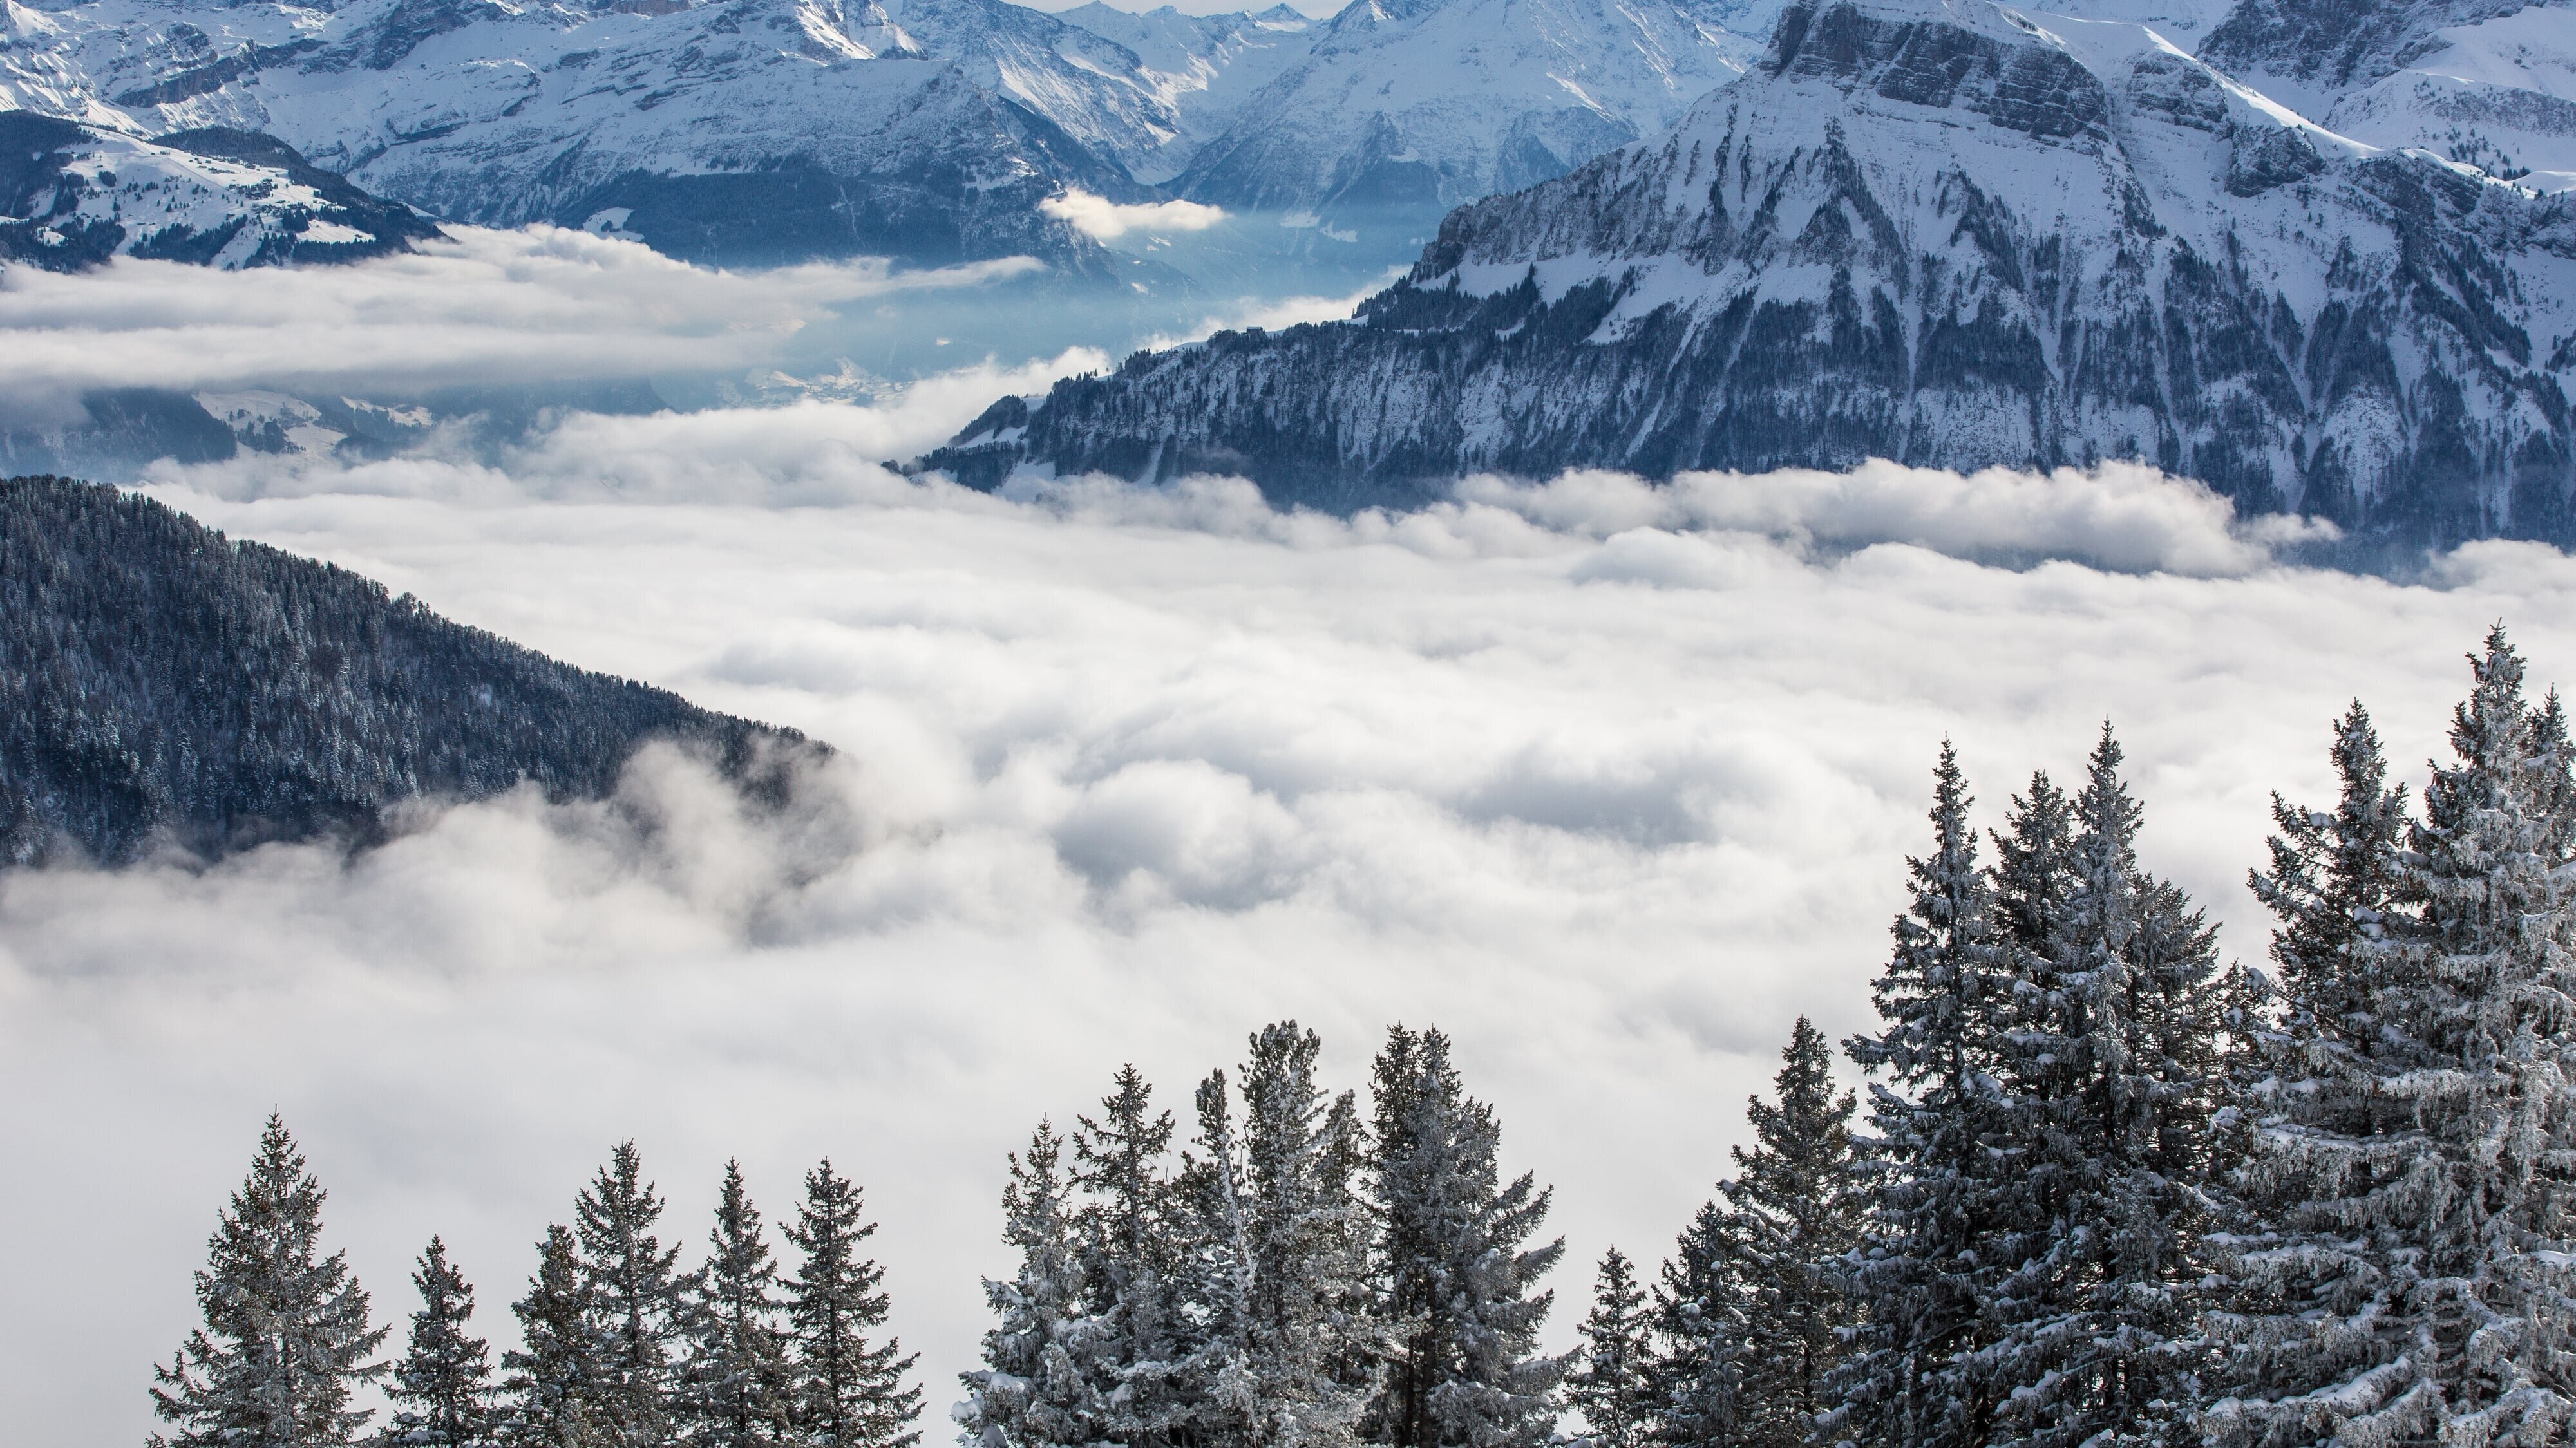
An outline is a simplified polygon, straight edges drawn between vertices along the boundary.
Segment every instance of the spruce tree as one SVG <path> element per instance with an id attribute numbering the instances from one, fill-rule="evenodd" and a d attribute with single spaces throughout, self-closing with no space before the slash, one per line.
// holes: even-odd
<path id="1" fill-rule="evenodd" d="M 1184 1155 L 1180 1186 L 1195 1218 L 1191 1251 L 1183 1266 L 1182 1291 L 1188 1312 L 1198 1325 L 1184 1376 L 1183 1396 L 1190 1402 L 1189 1430 L 1198 1441 L 1247 1444 L 1273 1414 L 1266 1411 L 1254 1367 L 1254 1228 L 1228 1078 L 1220 1068 L 1201 1081 L 1194 1098 L 1197 1119 L 1196 1152 Z"/>
<path id="2" fill-rule="evenodd" d="M 748 1195 L 738 1162 L 728 1161 L 709 1241 L 709 1254 L 689 1323 L 691 1341 L 684 1407 L 684 1440 L 697 1448 L 733 1448 L 784 1441 L 788 1437 L 794 1384 L 776 1291 L 777 1269 L 763 1231 L 762 1217 Z"/>
<path id="3" fill-rule="evenodd" d="M 921 1435 L 910 1427 L 920 1414 L 920 1390 L 901 1383 L 917 1359 L 903 1355 L 894 1337 L 872 1345 L 869 1335 L 884 1325 L 890 1301 L 879 1289 L 884 1269 L 857 1252 L 877 1227 L 864 1219 L 860 1188 L 835 1172 L 828 1158 L 807 1174 L 805 1200 L 785 1235 L 804 1257 L 796 1275 L 785 1284 L 787 1314 L 795 1332 L 796 1420 L 800 1441 L 822 1448 L 909 1448 Z"/>
<path id="4" fill-rule="evenodd" d="M 987 1300 L 998 1321 L 983 1334 L 983 1367 L 960 1375 L 969 1395 L 957 1409 L 962 1441 L 978 1448 L 1055 1448 L 1112 1441 L 1113 1416 L 1095 1374 L 1105 1331 L 1087 1309 L 1090 1296 L 1072 1183 L 1062 1161 L 1064 1141 L 1042 1120 L 1025 1153 L 1012 1155 L 1003 1198 L 1005 1241 L 1020 1254 L 1020 1266 L 1010 1281 L 985 1280 Z"/>
<path id="5" fill-rule="evenodd" d="M 368 1327 L 369 1298 L 348 1271 L 344 1252 L 319 1256 L 323 1191 L 278 1114 L 271 1113 L 245 1183 L 231 1197 L 209 1239 L 209 1265 L 195 1275 L 196 1296 L 204 1319 L 166 1368 L 155 1365 L 155 1415 L 174 1426 L 172 1433 L 152 1435 L 154 1448 L 319 1448 L 352 1443 L 373 1414 L 350 1406 L 353 1390 L 383 1374 L 383 1365 L 368 1362 L 389 1331 Z"/>
<path id="6" fill-rule="evenodd" d="M 576 1201 L 575 1229 L 580 1245 L 584 1291 L 600 1342 L 599 1375 L 590 1404 L 595 1429 L 619 1448 L 656 1448 L 671 1436 L 689 1283 L 677 1269 L 678 1247 L 663 1248 L 654 1232 L 664 1208 L 663 1199 L 641 1173 L 640 1154 L 631 1140 L 620 1142 Z"/>
<path id="7" fill-rule="evenodd" d="M 1752 1448 L 1794 1448 L 1810 1439 L 1818 1417 L 1837 1401 L 1827 1386 L 1844 1357 L 1843 1338 L 1854 1313 L 1841 1284 L 1842 1260 L 1858 1241 L 1861 1206 L 1850 1123 L 1857 1106 L 1852 1092 L 1836 1092 L 1831 1079 L 1832 1051 L 1824 1036 L 1801 1016 L 1784 1051 L 1776 1104 L 1750 1099 L 1747 1114 L 1756 1139 L 1752 1149 L 1734 1148 L 1737 1175 L 1719 1187 L 1738 1223 L 1734 1236 L 1743 1287 L 1746 1412 L 1737 1425 L 1738 1441 Z"/>
<path id="8" fill-rule="evenodd" d="M 2011 968 L 1992 878 L 1980 862 L 1967 783 L 1953 747 L 1945 739 L 1935 768 L 1931 852 L 1908 860 L 1910 904 L 1893 924 L 1894 949 L 1872 990 L 1882 1030 L 1846 1043 L 1854 1062 L 1885 1076 L 1870 1085 L 1871 1139 L 1864 1144 L 1871 1198 L 1848 1280 L 1859 1316 L 1852 1357 L 1838 1378 L 1841 1406 L 1833 1436 L 1891 1448 L 1977 1448 L 1987 1442 L 1999 1406 L 1977 1355 L 1988 1339 L 1985 1309 L 2011 1217 L 2018 1144 L 2004 1129 L 2011 1103 L 1997 1074 L 2012 998 Z M 2044 803 L 2023 808 L 2008 856 L 2023 862 L 2023 901 L 2052 902 L 2061 891 L 2039 858 L 2061 849 L 2063 819 Z M 2030 797 L 2044 802 L 2055 794 L 2042 776 Z M 2027 910 L 2033 924 L 2054 905 Z"/>
<path id="9" fill-rule="evenodd" d="M 1741 1219 L 1714 1200 L 1704 1204 L 1678 1236 L 1675 1255 L 1664 1262 L 1653 1299 L 1660 1349 L 1649 1367 L 1649 1439 L 1662 1445 L 1732 1445 L 1739 1442 L 1753 1407 L 1746 1392 L 1749 1303 Z"/>
<path id="10" fill-rule="evenodd" d="M 2206 1417 L 2209 1438 L 2225 1445 L 2547 1442 L 2565 1433 L 2576 1394 L 2569 1205 L 2576 1197 L 2576 1100 L 2566 1042 L 2575 987 L 2575 827 L 2564 716 L 2554 695 L 2535 708 L 2523 698 L 2523 664 L 2499 626 L 2472 660 L 2473 691 L 2452 717 L 2453 764 L 2437 766 L 2402 853 L 2381 843 L 2392 800 L 2366 727 L 2339 730 L 2335 755 L 2345 790 L 2331 852 L 2293 832 L 2278 843 L 2270 903 L 2284 920 L 2274 946 L 2283 971 L 2282 1043 L 2242 1179 L 2268 1220 L 2238 1259 L 2242 1290 L 2219 1326 L 2230 1347 L 2227 1396 Z M 2305 874 L 2281 866 L 2320 858 L 2329 865 Z"/>
<path id="11" fill-rule="evenodd" d="M 1554 1394 L 1567 1360 L 1538 1353 L 1535 1344 L 1553 1295 L 1533 1289 L 1562 1254 L 1562 1240 L 1531 1249 L 1522 1246 L 1543 1224 L 1553 1196 L 1526 1174 L 1505 1185 L 1499 1176 L 1499 1126 L 1490 1107 L 1465 1095 L 1444 1034 L 1395 1027 L 1375 1064 L 1374 1202 L 1380 1226 L 1376 1284 L 1387 1340 L 1387 1374 L 1369 1416 L 1370 1438 L 1404 1448 L 1470 1443 L 1478 1448 L 1517 1448 L 1546 1440 L 1555 1418 Z"/>
<path id="12" fill-rule="evenodd" d="M 1355 1182 L 1363 1165 L 1361 1135 L 1351 1095 L 1328 1096 L 1314 1078 L 1320 1038 L 1291 1021 L 1254 1032 L 1242 1071 L 1243 1123 L 1239 1142 L 1233 1140 L 1223 1107 L 1224 1077 L 1218 1072 L 1202 1090 L 1202 1143 L 1223 1174 L 1221 1218 L 1211 1226 L 1233 1271 L 1218 1310 L 1240 1313 L 1236 1349 L 1241 1367 L 1243 1432 L 1252 1445 L 1328 1445 L 1350 1441 L 1366 1399 L 1356 1340 L 1365 1308 L 1366 1236 Z"/>
<path id="13" fill-rule="evenodd" d="M 1087 1289 L 1086 1310 L 1096 1321 L 1097 1359 L 1092 1367 L 1116 1419 L 1104 1429 L 1131 1448 L 1147 1448 L 1173 1440 L 1192 1410 L 1188 1383 L 1191 1330 L 1180 1294 L 1185 1210 L 1167 1163 L 1175 1127 L 1170 1112 L 1152 1109 L 1152 1089 L 1132 1063 L 1121 1068 L 1097 1118 L 1082 1116 L 1072 1137 L 1076 1181 L 1089 1199 L 1078 1211 Z"/>
<path id="14" fill-rule="evenodd" d="M 2336 726 L 2330 754 L 2341 784 L 2337 808 L 2331 813 L 2297 807 L 2275 792 L 2270 806 L 2277 833 L 2269 839 L 2270 869 L 2248 873 L 2255 897 L 2281 921 L 2271 941 L 2285 1010 L 2282 1031 L 2305 1044 L 2301 1050 L 2367 1056 L 2378 1033 L 2373 1008 L 2378 986 L 2369 975 L 2384 953 L 2364 947 L 2385 939 L 2406 843 L 2407 801 L 2404 786 L 2388 787 L 2380 743 L 2365 707 L 2356 699 Z"/>
<path id="15" fill-rule="evenodd" d="M 493 1403 L 492 1370 L 488 1344 L 469 1330 L 475 1299 L 471 1286 L 448 1261 L 443 1241 L 434 1236 L 419 1260 L 412 1279 L 423 1305 L 412 1315 L 407 1350 L 393 1371 L 389 1395 L 397 1407 L 387 1441 L 408 1448 L 481 1448 L 494 1441 L 499 1419 Z"/>
<path id="16" fill-rule="evenodd" d="M 2009 1391 L 2003 1431 L 2015 1441 L 2051 1445 L 2177 1442 L 2187 1436 L 2196 1393 L 2194 1352 L 2200 1287 L 2210 1264 L 2203 1246 L 2211 1122 L 2220 1095 L 2216 964 L 2211 931 L 2178 889 L 2143 872 L 2134 853 L 2143 813 L 2119 774 L 2122 752 L 2106 726 L 2071 809 L 2063 887 L 2044 943 L 2023 953 L 2006 1069 L 2020 1082 L 2026 1111 L 2012 1126 L 2032 1146 L 2022 1175 L 2024 1245 L 2017 1264 L 1994 1289 L 2001 1338 L 1987 1353 Z"/>
<path id="17" fill-rule="evenodd" d="M 1603 1448 L 1644 1448 L 1653 1414 L 1654 1318 L 1630 1260 L 1613 1246 L 1597 1268 L 1593 1305 L 1581 1327 L 1583 1342 L 1565 1383 L 1565 1399 L 1585 1418 L 1587 1439 Z"/>
<path id="18" fill-rule="evenodd" d="M 521 1326 L 522 1346 L 503 1355 L 509 1443 L 551 1448 L 605 1448 L 611 1441 L 600 1428 L 599 1395 L 606 1376 L 606 1341 L 597 1324 L 576 1238 L 571 1228 L 557 1222 L 538 1244 L 539 1264 L 525 1295 L 511 1306 Z"/>

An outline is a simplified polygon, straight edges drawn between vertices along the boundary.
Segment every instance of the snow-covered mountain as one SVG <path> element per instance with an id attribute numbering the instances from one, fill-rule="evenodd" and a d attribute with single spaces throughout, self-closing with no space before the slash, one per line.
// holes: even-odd
<path id="1" fill-rule="evenodd" d="M 1140 181 L 1161 184 L 1185 168 L 1198 149 L 1231 126 L 1244 101 L 1308 55 L 1317 23 L 1284 3 L 1262 11 L 1189 16 L 1170 6 L 1134 13 L 1092 0 L 1055 17 L 1122 45 L 1138 58 L 1148 82 L 1170 105 L 1177 118 L 1177 132 L 1157 150 L 1123 155 L 1132 174 Z"/>
<path id="2" fill-rule="evenodd" d="M 764 261 L 872 251 L 932 262 L 1031 253 L 1078 267 L 1101 265 L 1099 249 L 1037 205 L 1071 185 L 1119 198 L 1136 190 L 1121 169 L 1052 120 L 971 79 L 961 64 L 933 59 L 883 8 L 834 0 L 724 0 L 689 8 L 664 0 L 622 0 L 603 8 L 494 0 L 358 0 L 334 7 L 196 0 L 100 0 L 42 11 L 9 4 L 0 94 L 19 106 L 145 137 L 211 125 L 270 132 L 368 188 L 451 220 L 501 225 L 543 221 L 625 231 L 679 256 Z M 912 0 L 906 15 L 927 31 L 994 29 L 960 10 L 1032 20 L 1083 52 L 1090 37 L 1018 7 L 972 0 Z M 1115 117 L 1106 82 L 1066 116 Z M 988 53 L 1028 39 L 995 29 Z"/>
<path id="3" fill-rule="evenodd" d="M 436 226 L 404 207 L 368 195 L 342 178 L 316 169 L 273 137 L 220 129 L 177 132 L 157 143 L 25 111 L 0 111 L 0 259 L 71 271 L 120 255 L 201 263 L 227 269 L 294 262 L 345 261 L 408 249 L 412 242 L 437 235 Z"/>
<path id="4" fill-rule="evenodd" d="M 1303 60 L 1241 102 L 1228 126 L 1201 149 L 1171 187 L 1192 200 L 1255 209 L 1454 204 L 1559 176 L 1587 159 L 1672 125 L 1700 95 L 1737 75 L 1771 18 L 1767 3 L 1697 6 L 1686 0 L 1356 0 L 1322 27 Z"/>
<path id="5" fill-rule="evenodd" d="M 2387 148 L 2426 148 L 2544 189 L 2576 188 L 2576 10 L 2559 3 L 2531 5 L 2519 0 L 2243 0 L 2200 48 L 2201 56 L 2342 133 Z"/>
<path id="6" fill-rule="evenodd" d="M 58 0 L 37 5 L 0 2 L 0 104 L 142 139 L 209 126 L 269 133 L 367 189 L 452 221 L 506 226 L 541 221 L 623 232 L 690 259 L 756 263 L 874 251 L 928 263 L 1031 253 L 1078 272 L 1122 271 L 1096 242 L 1040 204 L 1074 189 L 1125 202 L 1178 194 L 1239 206 L 1302 208 L 1350 198 L 1445 204 L 1532 182 L 1668 124 L 1752 45 L 1737 29 L 1764 23 L 1771 0 L 1363 0 L 1324 25 L 1286 8 L 1208 17 L 1118 12 L 1096 2 L 1063 17 L 1000 0 Z"/>
<path id="7" fill-rule="evenodd" d="M 2576 215 L 2570 205 L 2428 155 L 2385 151 L 2320 128 L 2138 25 L 2018 12 L 1984 0 L 1799 0 L 1753 73 L 1704 99 L 1678 128 L 1540 187 L 1459 209 L 1407 279 L 1364 304 L 1356 322 L 1221 335 L 997 406 L 932 463 L 989 484 L 1019 465 L 1160 479 L 1203 468 L 1248 474 L 1281 499 L 1339 508 L 1433 497 L 1461 472 L 1850 466 L 1874 455 L 1955 468 L 2062 465 L 2135 457 L 2206 481 L 2250 511 L 2307 511 L 2382 538 L 2433 541 L 2498 533 L 2576 540 L 2569 499 L 2576 442 L 2564 383 L 2576 361 Z"/>

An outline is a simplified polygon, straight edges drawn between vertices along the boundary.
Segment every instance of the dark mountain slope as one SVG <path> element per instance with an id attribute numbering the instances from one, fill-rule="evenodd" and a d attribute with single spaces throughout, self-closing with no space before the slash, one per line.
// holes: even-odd
<path id="1" fill-rule="evenodd" d="M 602 796 L 641 741 L 664 736 L 708 749 L 737 780 L 777 768 L 777 745 L 811 749 L 799 735 L 699 709 L 665 690 L 573 668 L 436 614 L 349 571 L 220 535 L 152 500 L 58 477 L 19 477 L 0 484 L 0 852 L 17 864 L 59 853 L 66 841 L 102 861 L 131 860 L 162 833 L 209 855 L 271 839 L 371 832 L 385 806 L 415 795 L 475 799 L 533 781 L 554 798 Z"/>

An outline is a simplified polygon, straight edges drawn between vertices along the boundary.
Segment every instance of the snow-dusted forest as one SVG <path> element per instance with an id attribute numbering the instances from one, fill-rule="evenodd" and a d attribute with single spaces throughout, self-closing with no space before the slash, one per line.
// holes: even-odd
<path id="1" fill-rule="evenodd" d="M 2107 726 L 2079 781 L 2035 775 L 1982 827 L 1954 753 L 1941 753 L 1923 851 L 1905 862 L 1911 898 L 1873 991 L 1879 1027 L 1841 1044 L 1866 1094 L 1838 1085 L 1835 1046 L 1802 1019 L 1724 1177 L 1653 1274 L 1612 1250 L 1572 1352 L 1543 1350 L 1552 1189 L 1508 1169 L 1498 1115 L 1468 1089 L 1438 1029 L 1390 1028 L 1363 1095 L 1317 1079 L 1318 1036 L 1290 1022 L 1254 1031 L 1241 1067 L 1211 1072 L 1177 1114 L 1131 1066 L 1091 1112 L 1038 1127 L 1009 1163 L 998 1226 L 1020 1265 L 985 1287 L 992 1323 L 951 1417 L 973 1445 L 1527 1445 L 1584 1436 L 1611 1448 L 1661 1444 L 2546 1444 L 2576 1418 L 2576 1093 L 2568 1035 L 2576 994 L 2576 745 L 2555 692 L 2535 697 L 2501 628 L 2489 635 L 2422 799 L 2393 786 L 2369 714 L 2356 702 L 2329 740 L 2341 797 L 2322 807 L 2275 798 L 2271 850 L 2251 882 L 2276 919 L 2268 969 L 2224 965 L 2201 912 L 2136 858 L 2144 817 Z M 472 1329 L 474 1290 L 435 1238 L 419 1257 L 410 1315 L 379 1313 L 324 1237 L 322 1188 L 274 1116 L 196 1280 L 205 1322 L 152 1377 L 164 1445 L 801 1443 L 898 1448 L 931 1433 L 888 1312 L 859 1185 L 822 1162 L 776 1235 L 730 1171 L 702 1254 L 687 1251 L 632 1143 L 621 1144 L 539 1246 L 539 1269 L 510 1304 L 521 1342 L 498 1353 Z"/>

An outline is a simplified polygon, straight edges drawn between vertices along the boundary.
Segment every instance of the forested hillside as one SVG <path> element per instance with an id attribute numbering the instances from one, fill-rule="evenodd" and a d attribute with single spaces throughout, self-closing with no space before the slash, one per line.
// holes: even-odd
<path id="1" fill-rule="evenodd" d="M 31 863 L 72 845 L 103 861 L 131 860 L 162 832 L 202 854 L 336 830 L 364 836 L 387 804 L 416 795 L 481 798 L 528 780 L 556 798 L 604 795 L 639 742 L 656 735 L 700 743 L 740 777 L 760 759 L 763 742 L 802 743 L 801 736 L 700 709 L 664 690 L 571 667 L 438 615 L 351 572 L 252 543 L 235 542 L 150 499 L 66 478 L 15 477 L 0 485 L 0 849 L 9 863 Z"/>

